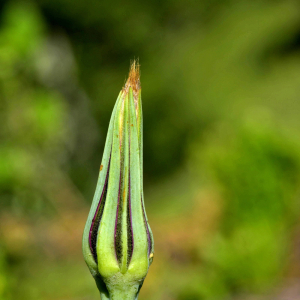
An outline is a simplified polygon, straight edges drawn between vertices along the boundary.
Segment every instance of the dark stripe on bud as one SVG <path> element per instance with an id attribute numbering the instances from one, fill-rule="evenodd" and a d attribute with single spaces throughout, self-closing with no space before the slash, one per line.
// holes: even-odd
<path id="1" fill-rule="evenodd" d="M 92 224 L 90 228 L 89 235 L 89 243 L 92 254 L 96 262 L 97 262 L 97 252 L 96 250 L 97 238 L 99 226 L 103 212 L 106 199 L 108 183 L 109 173 L 110 160 L 109 160 L 106 178 L 105 180 L 105 184 L 100 198 L 96 212 L 93 218 Z"/>

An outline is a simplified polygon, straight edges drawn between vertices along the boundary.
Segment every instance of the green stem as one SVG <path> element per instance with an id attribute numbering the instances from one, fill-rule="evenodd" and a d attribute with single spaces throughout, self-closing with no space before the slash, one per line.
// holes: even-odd
<path id="1" fill-rule="evenodd" d="M 111 300 L 136 300 L 137 298 L 137 292 L 138 288 L 134 286 L 133 287 L 129 287 L 122 289 L 114 289 L 111 294 L 110 292 Z"/>

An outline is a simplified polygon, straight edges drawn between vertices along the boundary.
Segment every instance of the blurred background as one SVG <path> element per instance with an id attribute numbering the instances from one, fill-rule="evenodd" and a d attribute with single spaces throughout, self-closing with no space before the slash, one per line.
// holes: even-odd
<path id="1" fill-rule="evenodd" d="M 130 60 L 137 57 L 140 61 L 144 117 L 144 163 L 146 208 L 155 239 L 155 258 L 140 294 L 140 300 L 293 300 L 300 299 L 300 87 L 300 3 L 295 0 L 205 0 L 129 1 L 68 0 L 2 1 L 0 6 L 0 300 L 86 300 L 99 299 L 99 294 L 81 254 L 81 237 L 95 188 L 109 121 L 113 106 L 128 74 Z"/>

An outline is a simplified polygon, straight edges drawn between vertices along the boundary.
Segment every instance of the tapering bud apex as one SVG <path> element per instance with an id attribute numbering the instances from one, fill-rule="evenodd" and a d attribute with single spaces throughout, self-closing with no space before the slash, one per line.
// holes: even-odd
<path id="1" fill-rule="evenodd" d="M 135 60 L 131 66 L 128 79 L 118 97 L 111 117 L 97 185 L 93 201 L 83 235 L 83 252 L 85 260 L 99 288 L 102 300 L 108 299 L 119 300 L 132 300 L 137 299 L 138 293 L 146 275 L 153 258 L 154 248 L 153 236 L 147 218 L 144 204 L 143 185 L 143 163 L 142 154 L 143 148 L 141 93 L 139 69 L 139 64 Z"/>

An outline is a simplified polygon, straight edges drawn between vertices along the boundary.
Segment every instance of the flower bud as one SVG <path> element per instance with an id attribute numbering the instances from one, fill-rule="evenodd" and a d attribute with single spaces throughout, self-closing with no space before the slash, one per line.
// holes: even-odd
<path id="1" fill-rule="evenodd" d="M 111 117 L 98 180 L 96 190 L 83 235 L 83 254 L 86 262 L 97 284 L 102 300 L 110 299 L 117 300 L 132 300 L 137 299 L 138 294 L 153 258 L 154 244 L 152 233 L 148 223 L 144 204 L 143 185 L 143 166 L 142 149 L 143 145 L 142 122 L 141 91 L 138 64 L 134 61 L 131 66 L 128 80 L 118 97 Z"/>

